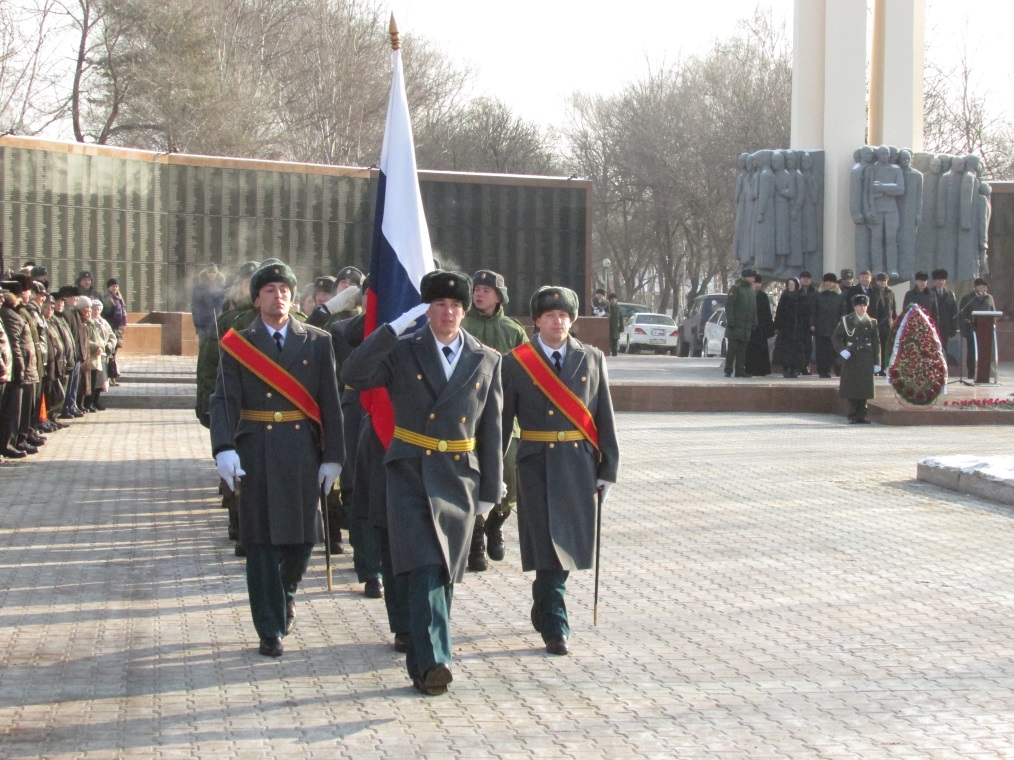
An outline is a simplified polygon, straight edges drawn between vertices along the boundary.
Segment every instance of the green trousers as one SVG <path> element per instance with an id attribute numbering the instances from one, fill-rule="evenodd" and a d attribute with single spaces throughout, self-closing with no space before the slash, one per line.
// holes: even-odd
<path id="1" fill-rule="evenodd" d="M 288 603 L 293 601 L 299 584 L 307 569 L 314 544 L 273 545 L 263 544 L 246 545 L 246 564 L 248 592 L 255 628 L 261 639 L 284 636 Z"/>

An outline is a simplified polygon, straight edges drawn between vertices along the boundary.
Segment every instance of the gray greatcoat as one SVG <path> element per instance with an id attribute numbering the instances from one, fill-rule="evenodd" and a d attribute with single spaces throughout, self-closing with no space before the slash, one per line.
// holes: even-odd
<path id="1" fill-rule="evenodd" d="M 222 350 L 219 381 L 210 402 L 212 448 L 215 453 L 235 447 L 245 474 L 241 483 L 239 543 L 280 545 L 323 542 L 323 525 L 319 505 L 318 467 L 322 462 L 344 463 L 343 425 L 337 385 L 334 356 L 329 334 L 291 318 L 281 354 L 263 322 L 258 318 L 240 332 L 251 344 L 286 370 L 314 397 L 320 408 L 323 430 L 319 436 L 309 420 L 267 423 L 240 419 L 240 410 L 295 412 L 297 407 Z"/>
<path id="2" fill-rule="evenodd" d="M 560 376 L 563 382 L 589 410 L 597 426 L 600 452 L 585 440 L 551 443 L 520 440 L 517 454 L 519 530 L 523 570 L 563 569 L 568 570 L 590 569 L 593 565 L 597 505 L 596 480 L 617 482 L 619 451 L 604 356 L 598 349 L 570 338 Z M 516 415 L 522 431 L 568 431 L 576 428 L 532 381 L 512 352 L 505 357 L 503 369 L 504 397 L 504 420 L 512 420 Z M 538 341 L 533 341 L 536 354 L 553 370 Z"/>
<path id="3" fill-rule="evenodd" d="M 881 362 L 880 338 L 876 320 L 868 317 L 860 320 L 854 312 L 841 318 L 838 323 L 832 336 L 832 342 L 836 353 L 846 349 L 852 354 L 848 360 L 841 360 L 841 374 L 839 392 L 840 398 L 855 399 L 871 399 L 875 397 L 874 384 L 874 366 Z"/>
<path id="4" fill-rule="evenodd" d="M 478 501 L 498 503 L 502 486 L 501 419 L 502 397 L 499 353 L 483 346 L 464 330 L 461 354 L 449 380 L 444 375 L 432 330 L 425 326 L 413 334 L 398 338 L 384 325 L 368 336 L 343 364 L 342 381 L 359 390 L 386 387 L 394 409 L 395 426 L 440 440 L 476 439 L 476 449 L 465 453 L 439 452 L 393 438 L 385 457 L 387 472 L 387 510 L 393 569 L 396 575 L 429 565 L 444 565 L 451 582 L 460 581 L 464 575 L 471 532 Z"/>

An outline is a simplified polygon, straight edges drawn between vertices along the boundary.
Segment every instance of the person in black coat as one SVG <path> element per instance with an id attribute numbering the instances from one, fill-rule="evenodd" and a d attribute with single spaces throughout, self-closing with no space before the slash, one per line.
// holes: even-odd
<path id="1" fill-rule="evenodd" d="M 812 284 L 812 276 L 809 271 L 804 270 L 799 273 L 798 277 L 800 284 L 801 297 L 805 299 L 807 312 L 809 316 L 809 323 L 807 331 L 803 338 L 803 363 L 801 369 L 801 374 L 807 376 L 811 375 L 810 366 L 811 361 L 814 357 L 813 324 L 815 309 L 815 301 L 818 291 Z"/>
<path id="2" fill-rule="evenodd" d="M 931 273 L 934 281 L 932 290 L 936 298 L 938 314 L 937 323 L 938 336 L 946 352 L 949 341 L 956 336 L 959 327 L 958 316 L 958 305 L 955 293 L 947 287 L 948 271 L 944 269 L 936 269 Z"/>
<path id="3" fill-rule="evenodd" d="M 774 361 L 782 366 L 783 376 L 789 378 L 797 378 L 803 366 L 804 337 L 808 336 L 810 323 L 808 303 L 800 288 L 799 281 L 795 278 L 789 278 L 785 283 L 785 288 L 777 305 L 774 322 L 776 334 Z"/>
<path id="4" fill-rule="evenodd" d="M 836 353 L 832 344 L 832 336 L 839 319 L 842 297 L 835 273 L 829 272 L 822 277 L 822 285 L 814 300 L 813 333 L 816 346 L 816 361 L 819 378 L 830 378 Z"/>
<path id="5" fill-rule="evenodd" d="M 757 323 L 752 332 L 746 350 L 745 369 L 746 373 L 752 376 L 765 376 L 771 373 L 771 366 L 768 339 L 774 335 L 774 323 L 769 298 L 763 287 L 763 279 L 760 274 L 752 277 L 757 297 Z"/>
<path id="6" fill-rule="evenodd" d="M 878 325 L 883 324 L 890 325 L 890 308 L 882 290 L 873 281 L 873 275 L 869 270 L 865 270 L 860 273 L 857 284 L 843 291 L 843 298 L 848 309 L 852 313 L 853 298 L 857 295 L 865 295 L 868 300 L 868 308 L 866 314 L 877 321 Z"/>
<path id="7" fill-rule="evenodd" d="M 903 304 L 902 313 L 906 313 L 913 304 L 921 306 L 928 314 L 936 325 L 939 318 L 936 293 L 928 287 L 928 273 L 921 271 L 915 274 L 915 287 L 906 292 L 902 302 Z"/>

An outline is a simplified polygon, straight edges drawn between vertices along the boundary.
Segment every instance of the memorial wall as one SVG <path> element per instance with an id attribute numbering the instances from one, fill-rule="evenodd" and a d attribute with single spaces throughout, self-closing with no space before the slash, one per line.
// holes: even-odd
<path id="1" fill-rule="evenodd" d="M 301 284 L 350 264 L 366 270 L 369 264 L 377 174 L 368 169 L 169 154 L 3 136 L 0 140 L 0 234 L 6 267 L 16 268 L 29 259 L 48 266 L 54 284 L 70 284 L 81 269 L 93 270 L 98 286 L 109 277 L 119 277 L 130 312 L 188 311 L 195 274 L 211 261 L 227 272 L 245 261 L 276 257 L 292 265 Z M 591 182 L 558 178 L 420 171 L 420 185 L 434 253 L 441 266 L 471 272 L 484 267 L 503 273 L 511 295 L 508 313 L 526 314 L 528 298 L 540 284 L 552 283 L 570 287 L 587 299 L 591 266 Z"/>

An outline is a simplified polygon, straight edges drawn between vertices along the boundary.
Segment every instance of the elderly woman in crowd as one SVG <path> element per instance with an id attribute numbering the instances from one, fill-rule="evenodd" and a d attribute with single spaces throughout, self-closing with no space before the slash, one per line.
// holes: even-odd
<path id="1" fill-rule="evenodd" d="M 107 372 L 108 360 L 116 346 L 116 337 L 110 325 L 101 317 L 103 306 L 102 302 L 96 298 L 90 301 L 91 314 L 88 324 L 89 348 L 89 367 L 91 382 L 91 393 L 85 405 L 86 410 L 93 412 L 106 410 L 99 401 L 99 396 L 107 387 Z"/>

